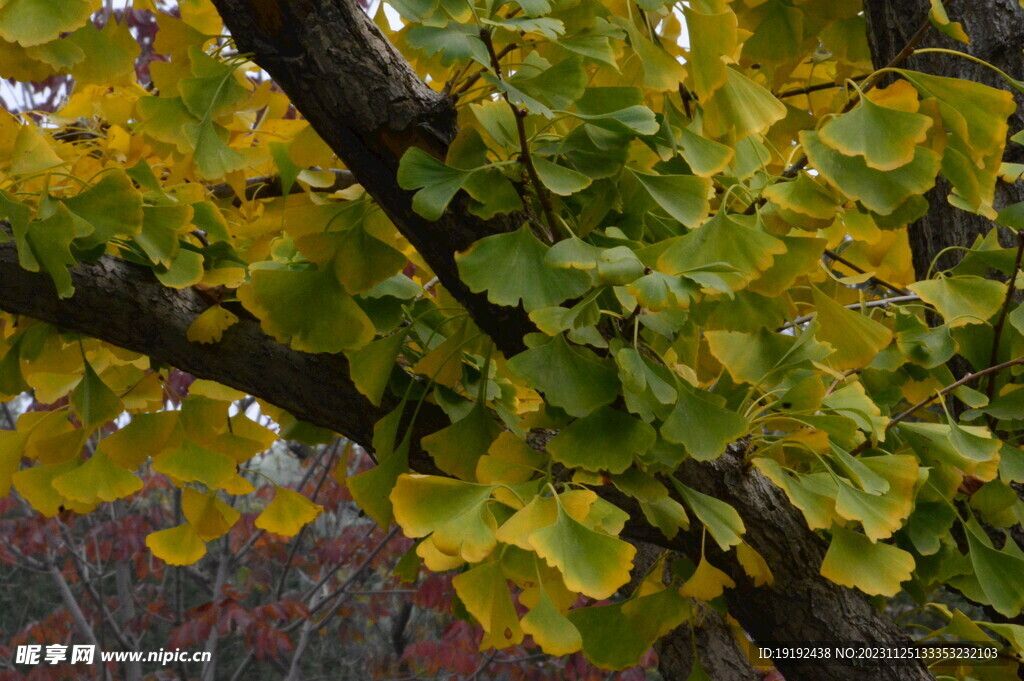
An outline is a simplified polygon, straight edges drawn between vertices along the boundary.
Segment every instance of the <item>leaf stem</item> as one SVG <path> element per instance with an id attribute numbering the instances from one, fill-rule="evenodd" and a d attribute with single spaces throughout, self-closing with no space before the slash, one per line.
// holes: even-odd
<path id="1" fill-rule="evenodd" d="M 543 211 L 550 243 L 555 240 L 555 235 L 559 233 L 558 224 L 555 218 L 550 195 L 541 181 L 534 165 L 525 128 L 524 120 L 527 115 L 526 110 L 513 104 L 508 96 L 507 92 L 502 92 L 503 97 L 511 109 L 515 120 L 521 151 L 520 159 L 525 168 Z M 499 80 L 503 79 L 500 63 L 492 41 L 490 30 L 486 28 L 480 28 L 480 37 L 487 49 L 495 75 Z"/>
<path id="2" fill-rule="evenodd" d="M 1024 231 L 1017 230 L 1017 250 L 1014 268 L 1010 276 L 1006 294 L 1000 315 L 994 328 L 994 335 L 990 357 L 989 364 L 994 365 L 998 358 L 1002 333 L 1016 289 L 1016 279 L 1021 270 L 1022 260 L 1024 256 Z M 990 376 L 986 382 L 986 394 L 990 402 L 994 398 L 996 384 L 994 376 Z M 990 415 L 988 419 L 990 429 L 994 430 L 996 418 Z"/>
<path id="3" fill-rule="evenodd" d="M 831 249 L 825 249 L 824 255 L 835 261 L 840 263 L 861 274 L 866 274 L 866 271 L 843 257 Z M 872 276 L 870 280 L 875 284 L 886 288 L 902 296 L 907 296 L 911 294 L 905 289 L 894 285 L 876 276 Z"/>

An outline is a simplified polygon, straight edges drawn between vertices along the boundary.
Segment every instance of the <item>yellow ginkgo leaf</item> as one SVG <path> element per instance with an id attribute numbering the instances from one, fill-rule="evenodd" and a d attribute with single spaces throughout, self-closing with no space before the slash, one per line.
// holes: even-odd
<path id="1" fill-rule="evenodd" d="M 770 585 L 774 583 L 774 577 L 765 559 L 754 549 L 744 542 L 736 547 L 737 558 L 747 575 L 750 576 L 755 586 Z"/>
<path id="2" fill-rule="evenodd" d="M 578 630 L 566 616 L 559 612 L 542 586 L 540 587 L 538 601 L 521 621 L 521 626 L 524 633 L 530 635 L 546 654 L 558 657 L 574 653 L 582 649 L 582 638 Z"/>
<path id="3" fill-rule="evenodd" d="M 735 582 L 724 572 L 710 563 L 703 555 L 701 560 L 692 576 L 683 584 L 679 591 L 680 595 L 692 597 L 705 601 L 709 601 L 722 595 L 725 588 L 735 588 Z"/>
<path id="4" fill-rule="evenodd" d="M 169 565 L 181 566 L 195 563 L 206 554 L 206 546 L 192 525 L 187 522 L 176 527 L 163 530 L 149 534 L 146 538 L 145 543 L 155 556 L 159 558 Z"/>
<path id="5" fill-rule="evenodd" d="M 819 138 L 825 144 L 846 156 L 862 156 L 869 167 L 879 170 L 893 170 L 914 161 L 915 147 L 925 141 L 933 120 L 925 115 L 898 110 L 879 105 L 868 98 L 862 98 L 860 105 L 849 112 L 831 120 L 820 129 Z"/>
<path id="6" fill-rule="evenodd" d="M 875 542 L 861 534 L 834 525 L 832 529 L 832 539 L 821 568 L 821 575 L 842 586 L 855 587 L 870 595 L 895 596 L 900 590 L 900 584 L 910 578 L 915 565 L 914 557 L 906 551 L 890 544 Z"/>
<path id="7" fill-rule="evenodd" d="M 882 324 L 859 312 L 844 307 L 815 287 L 812 291 L 820 327 L 817 333 L 817 338 L 832 345 L 835 351 L 827 360 L 836 370 L 843 370 L 867 366 L 880 351 L 889 345 L 893 337 L 892 332 Z"/>
<path id="8" fill-rule="evenodd" d="M 40 132 L 30 126 L 22 126 L 18 132 L 15 142 L 12 157 L 11 173 L 15 175 L 28 175 L 41 172 L 63 164 L 64 162 L 54 151 Z"/>
<path id="9" fill-rule="evenodd" d="M 240 513 L 217 497 L 215 493 L 201 493 L 189 487 L 182 489 L 181 504 L 182 511 L 185 517 L 203 541 L 210 541 L 224 535 L 239 519 Z"/>
<path id="10" fill-rule="evenodd" d="M 187 331 L 188 341 L 202 343 L 217 343 L 222 339 L 224 331 L 239 321 L 238 317 L 233 313 L 220 305 L 213 305 L 198 316 L 190 325 Z"/>
<path id="11" fill-rule="evenodd" d="M 510 594 L 508 585 L 499 563 L 493 562 L 480 565 L 455 577 L 452 582 L 456 592 L 466 608 L 481 625 L 486 634 L 481 643 L 481 649 L 492 648 L 500 649 L 521 643 L 523 638 L 523 632 Z"/>
<path id="12" fill-rule="evenodd" d="M 277 486 L 274 498 L 253 523 L 257 528 L 285 536 L 293 536 L 299 532 L 302 527 L 317 518 L 323 510 L 322 506 L 317 505 L 301 494 L 292 490 Z"/>
<path id="13" fill-rule="evenodd" d="M 53 517 L 60 511 L 66 501 L 64 497 L 55 490 L 52 483 L 55 478 L 77 467 L 80 463 L 77 459 L 60 463 L 40 465 L 18 471 L 12 475 L 13 486 L 17 491 L 33 508 L 46 517 Z"/>
<path id="14" fill-rule="evenodd" d="M 109 502 L 132 495 L 143 487 L 142 481 L 133 473 L 117 465 L 101 451 L 97 451 L 92 457 L 81 465 L 54 478 L 52 483 L 55 490 L 66 498 L 84 503 Z"/>

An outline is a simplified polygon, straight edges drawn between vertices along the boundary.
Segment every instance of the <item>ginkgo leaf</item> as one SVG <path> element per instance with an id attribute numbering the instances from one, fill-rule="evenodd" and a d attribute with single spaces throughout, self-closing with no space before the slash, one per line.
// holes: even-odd
<path id="1" fill-rule="evenodd" d="M 13 487 L 33 508 L 45 517 L 50 518 L 58 514 L 64 506 L 66 500 L 53 486 L 54 479 L 78 467 L 81 463 L 77 458 L 58 463 L 44 464 L 31 467 L 14 472 L 11 477 Z"/>
<path id="2" fill-rule="evenodd" d="M 442 470 L 464 480 L 473 480 L 479 458 L 486 453 L 491 444 L 502 430 L 496 421 L 490 416 L 482 403 L 476 403 L 468 414 L 451 425 L 425 437 L 421 441 L 422 445 Z"/>
<path id="3" fill-rule="evenodd" d="M 785 105 L 765 88 L 736 69 L 727 66 L 727 79 L 711 96 L 704 106 L 704 118 L 705 133 L 714 138 L 721 138 L 730 134 L 737 140 L 745 138 L 751 135 L 764 133 L 771 125 L 785 117 L 787 112 Z"/>
<path id="4" fill-rule="evenodd" d="M 872 541 L 888 538 L 901 527 L 910 510 L 909 506 L 893 495 L 881 494 L 871 494 L 843 482 L 839 486 L 839 492 L 836 498 L 836 512 L 842 517 L 848 520 L 858 520 L 862 523 L 865 535 Z"/>
<path id="5" fill-rule="evenodd" d="M 763 195 L 772 202 L 787 210 L 796 212 L 820 220 L 829 220 L 834 217 L 839 207 L 838 201 L 827 189 L 812 179 L 806 174 L 801 173 L 795 180 L 788 182 L 779 182 L 768 187 L 763 191 Z"/>
<path id="6" fill-rule="evenodd" d="M 61 34 L 73 31 L 87 22 L 92 12 L 92 8 L 87 0 L 11 0 L 0 6 L 0 36 L 9 41 L 19 43 L 24 46 L 39 45 L 58 38 Z"/>
<path id="7" fill-rule="evenodd" d="M 142 196 L 134 187 L 126 174 L 122 172 L 109 172 L 104 174 L 100 181 L 78 195 L 64 199 L 63 202 L 69 211 L 89 224 L 93 227 L 92 233 L 79 239 L 77 243 L 84 248 L 90 248 L 107 242 L 115 236 L 123 235 L 134 236 L 142 232 L 144 215 L 142 205 Z"/>
<path id="8" fill-rule="evenodd" d="M 733 148 L 702 136 L 684 126 L 678 129 L 680 137 L 678 141 L 681 154 L 694 173 L 702 177 L 709 177 L 722 173 L 733 159 L 735 155 Z"/>
<path id="9" fill-rule="evenodd" d="M 242 153 L 227 145 L 222 137 L 221 128 L 207 118 L 199 123 L 186 123 L 180 128 L 194 151 L 194 160 L 200 175 L 204 178 L 210 180 L 218 179 L 234 171 L 244 168 L 247 162 L 246 158 Z"/>
<path id="10" fill-rule="evenodd" d="M 107 21 L 101 30 L 91 22 L 85 22 L 84 26 L 66 38 L 84 52 L 88 57 L 77 62 L 70 71 L 77 84 L 87 83 L 105 86 L 115 85 L 130 86 L 135 82 L 134 64 L 141 52 L 141 47 L 135 38 L 126 22 Z"/>
<path id="11" fill-rule="evenodd" d="M 88 362 L 84 362 L 84 373 L 81 381 L 72 393 L 70 400 L 77 416 L 85 427 L 89 428 L 109 422 L 118 416 L 123 410 L 123 405 L 120 398 L 102 381 Z"/>
<path id="12" fill-rule="evenodd" d="M 186 522 L 176 527 L 155 532 L 147 535 L 145 542 L 154 555 L 169 565 L 181 566 L 194 564 L 206 554 L 206 546 L 191 524 Z"/>
<path id="13" fill-rule="evenodd" d="M 179 205 L 170 205 L 166 206 L 142 206 L 143 218 L 141 230 L 134 238 L 153 263 L 167 267 L 170 266 L 178 252 L 179 246 L 178 234 L 189 229 L 194 212 L 191 206 Z"/>
<path id="14" fill-rule="evenodd" d="M 203 541 L 211 541 L 227 533 L 240 517 L 240 513 L 232 507 L 217 497 L 215 492 L 202 493 L 190 487 L 184 487 L 181 493 L 181 504 L 182 512 L 188 522 Z"/>
<path id="15" fill-rule="evenodd" d="M 567 587 L 596 599 L 608 598 L 628 581 L 636 549 L 631 545 L 617 538 L 588 528 L 574 519 L 559 505 L 557 522 L 531 534 L 529 540 L 537 554 L 549 564 L 560 571 Z"/>
<path id="16" fill-rule="evenodd" d="M 497 539 L 504 543 L 516 546 L 526 551 L 534 551 L 533 546 L 530 542 L 531 535 L 538 530 L 553 525 L 558 519 L 558 508 L 563 508 L 570 517 L 580 522 L 586 521 L 597 500 L 597 495 L 589 490 L 571 490 L 561 493 L 557 500 L 552 496 L 535 496 L 522 508 L 517 511 L 501 525 L 496 534 Z"/>
<path id="17" fill-rule="evenodd" d="M 708 461 L 723 455 L 726 445 L 747 433 L 750 424 L 744 416 L 723 406 L 713 394 L 684 387 L 678 391 L 675 406 L 662 425 L 661 432 L 663 438 L 670 442 L 683 444 L 690 456 L 700 461 Z"/>
<path id="18" fill-rule="evenodd" d="M 545 187 L 553 193 L 563 196 L 568 196 L 584 189 L 591 184 L 591 179 L 585 175 L 579 172 L 552 162 L 537 156 L 533 161 L 537 173 Z"/>
<path id="19" fill-rule="evenodd" d="M 669 478 L 684 502 L 707 529 L 723 551 L 742 542 L 742 536 L 746 530 L 742 519 L 734 508 L 728 503 L 697 491 L 683 484 L 674 477 Z"/>
<path id="20" fill-rule="evenodd" d="M 76 264 L 77 260 L 71 252 L 71 244 L 78 234 L 73 216 L 62 204 L 52 215 L 45 219 L 30 223 L 26 235 L 26 239 L 36 260 L 51 277 L 60 298 L 70 298 L 75 291 L 68 268 Z"/>
<path id="21" fill-rule="evenodd" d="M 163 473 L 181 482 L 199 481 L 211 489 L 217 488 L 236 473 L 236 462 L 230 457 L 199 446 L 189 438 L 184 438 L 176 448 L 166 450 L 153 457 L 153 468 L 158 472 Z"/>
<path id="22" fill-rule="evenodd" d="M 773 333 L 764 328 L 753 334 L 738 332 L 716 331 L 705 332 L 712 353 L 738 382 L 758 384 L 776 374 L 781 370 L 820 361 L 831 354 L 833 350 L 831 346 L 814 339 L 813 326 L 796 337 Z"/>
<path id="23" fill-rule="evenodd" d="M 305 496 L 295 491 L 277 486 L 273 500 L 267 506 L 254 520 L 254 527 L 285 536 L 294 536 L 307 524 L 316 519 L 323 511 L 323 507 L 311 501 Z"/>
<path id="24" fill-rule="evenodd" d="M 707 217 L 709 210 L 709 201 L 708 196 L 711 186 L 711 181 L 703 177 L 679 175 L 655 175 L 633 171 L 633 174 L 651 196 L 667 213 L 687 227 L 694 228 L 700 225 Z"/>
<path id="25" fill-rule="evenodd" d="M 391 496 L 395 519 L 409 537 L 421 537 L 431 533 L 434 545 L 445 554 L 458 556 L 469 562 L 479 562 L 489 555 L 497 542 L 495 535 L 497 523 L 487 505 L 494 487 L 487 485 L 475 485 L 437 476 L 400 475 Z"/>
<path id="26" fill-rule="evenodd" d="M 521 300 L 527 312 L 559 304 L 563 301 L 580 295 L 590 288 L 590 278 L 584 273 L 572 270 L 556 269 L 545 265 L 545 257 L 550 249 L 532 234 L 528 225 L 524 224 L 521 228 L 511 233 L 494 235 L 479 240 L 468 250 L 455 256 L 462 279 L 473 292 L 486 292 L 488 300 L 499 305 L 516 306 Z"/>
<path id="27" fill-rule="evenodd" d="M 7 497 L 10 490 L 12 475 L 19 469 L 24 453 L 24 446 L 29 434 L 17 431 L 3 430 L 0 434 L 0 497 Z"/>
<path id="28" fill-rule="evenodd" d="M 829 363 L 839 371 L 868 365 L 875 356 L 892 341 L 893 335 L 888 328 L 864 314 L 844 307 L 815 287 L 812 291 L 816 309 L 816 317 L 820 327 L 816 334 L 817 338 L 831 345 L 836 350 L 828 359 Z"/>
<path id="29" fill-rule="evenodd" d="M 90 504 L 102 501 L 109 502 L 129 496 L 142 489 L 143 483 L 135 474 L 115 464 L 101 451 L 97 451 L 93 456 L 79 466 L 54 478 L 52 483 L 55 490 L 66 498 Z"/>
<path id="30" fill-rule="evenodd" d="M 408 460 L 410 444 L 410 437 L 405 437 L 396 443 L 399 423 L 406 403 L 402 403 L 374 425 L 373 449 L 377 457 L 378 464 L 369 470 L 347 478 L 345 483 L 355 502 L 382 527 L 389 527 L 393 519 L 393 511 L 390 496 L 399 476 L 408 470 Z"/>
<path id="31" fill-rule="evenodd" d="M 546 399 L 552 404 L 561 407 L 571 415 L 579 417 L 585 416 L 600 406 L 612 403 L 618 394 L 619 386 L 616 369 L 601 360 L 590 350 L 580 347 L 571 347 L 562 336 L 558 335 L 541 345 L 527 350 L 510 359 L 507 364 L 509 370 L 545 394 Z"/>
<path id="32" fill-rule="evenodd" d="M 681 595 L 695 598 L 705 601 L 709 601 L 721 596 L 726 588 L 735 588 L 735 582 L 724 572 L 710 563 L 706 558 L 702 556 L 696 570 L 678 591 Z"/>
<path id="33" fill-rule="evenodd" d="M 188 327 L 186 334 L 188 341 L 208 344 L 220 342 L 225 331 L 239 321 L 237 315 L 218 304 L 211 306 L 202 312 Z"/>
<path id="34" fill-rule="evenodd" d="M 472 171 L 454 168 L 443 163 L 417 147 L 411 147 L 402 157 L 397 175 L 398 183 L 403 189 L 418 190 L 413 198 L 413 209 L 428 220 L 438 220 L 446 209 L 448 204 L 472 173 Z"/>
<path id="35" fill-rule="evenodd" d="M 894 596 L 900 592 L 900 584 L 910 579 L 915 565 L 913 555 L 895 546 L 879 542 L 873 542 L 864 535 L 833 525 L 832 538 L 821 568 L 821 575 L 839 585 L 856 588 L 870 595 Z"/>
<path id="36" fill-rule="evenodd" d="M 469 612 L 480 623 L 486 634 L 481 643 L 481 648 L 493 647 L 499 649 L 522 643 L 523 633 L 510 593 L 509 588 L 499 563 L 493 562 L 477 566 L 455 577 L 452 583 L 459 598 Z"/>
<path id="37" fill-rule="evenodd" d="M 869 168 L 885 171 L 894 170 L 914 161 L 916 146 L 924 142 L 933 121 L 930 117 L 887 107 L 875 103 L 869 98 L 861 97 L 859 105 L 851 111 L 829 121 L 819 131 L 819 138 L 822 143 L 847 156 L 861 156 Z"/>
<path id="38" fill-rule="evenodd" d="M 699 7 L 685 6 L 684 13 L 691 46 L 689 64 L 689 74 L 695 94 L 702 101 L 706 101 L 713 93 L 728 81 L 729 71 L 722 57 L 733 55 L 738 39 L 738 23 L 736 14 L 732 10 L 713 13 L 700 11 Z"/>
<path id="39" fill-rule="evenodd" d="M 742 543 L 736 546 L 737 559 L 740 563 L 746 573 L 752 580 L 755 587 L 766 585 L 772 585 L 774 582 L 774 577 L 769 566 L 763 556 L 746 543 Z"/>
<path id="40" fill-rule="evenodd" d="M 303 270 L 262 269 L 251 271 L 251 282 L 238 289 L 238 297 L 246 308 L 259 318 L 263 329 L 280 341 L 289 343 L 294 349 L 306 352 L 337 352 L 362 346 L 372 340 L 374 333 L 373 323 L 337 281 L 331 272 L 316 270 Z"/>
<path id="41" fill-rule="evenodd" d="M 32 126 L 25 125 L 19 128 L 11 155 L 12 162 L 10 172 L 15 175 L 29 175 L 41 172 L 61 165 L 65 162 L 53 149 L 41 133 Z"/>
<path id="42" fill-rule="evenodd" d="M 923 194 L 933 187 L 940 166 L 941 156 L 933 150 L 923 147 L 915 147 L 912 161 L 894 170 L 882 171 L 869 167 L 861 157 L 843 155 L 823 143 L 817 132 L 804 130 L 800 134 L 800 141 L 812 166 L 834 186 L 850 198 L 861 201 L 867 208 L 881 215 L 891 214 L 913 196 Z"/>
<path id="43" fill-rule="evenodd" d="M 972 528 L 966 532 L 970 549 L 969 556 L 980 586 L 989 603 L 1000 613 L 1008 617 L 1016 617 L 1024 607 L 1024 559 L 1006 550 L 996 550 L 975 534 Z"/>
<path id="44" fill-rule="evenodd" d="M 922 300 L 934 306 L 950 328 L 966 325 L 983 323 L 996 314 L 1002 305 L 1006 294 L 1006 283 L 974 276 L 954 276 L 916 282 L 907 287 L 920 296 Z"/>
<path id="45" fill-rule="evenodd" d="M 546 654 L 556 656 L 570 655 L 582 649 L 582 638 L 579 632 L 569 619 L 557 610 L 542 585 L 539 589 L 539 598 L 537 602 L 523 618 L 520 623 L 524 633 L 530 635 Z"/>
<path id="46" fill-rule="evenodd" d="M 178 428 L 180 414 L 176 411 L 164 411 L 166 412 L 138 414 L 123 428 L 100 440 L 98 450 L 103 451 L 116 465 L 129 470 L 136 469 L 150 456 L 155 456 L 172 447 L 176 447 L 180 444 L 181 432 Z"/>
<path id="47" fill-rule="evenodd" d="M 650 425 L 625 413 L 606 406 L 597 409 L 585 417 L 577 420 L 561 430 L 548 444 L 547 448 L 554 460 L 570 467 L 578 467 L 593 471 L 605 470 L 612 473 L 621 473 L 633 463 L 635 457 L 641 456 L 654 445 L 656 438 L 655 430 Z"/>
<path id="48" fill-rule="evenodd" d="M 405 333 L 398 333 L 372 342 L 359 349 L 346 353 L 350 363 L 350 374 L 355 387 L 376 406 L 379 406 L 396 361 L 406 337 Z"/>

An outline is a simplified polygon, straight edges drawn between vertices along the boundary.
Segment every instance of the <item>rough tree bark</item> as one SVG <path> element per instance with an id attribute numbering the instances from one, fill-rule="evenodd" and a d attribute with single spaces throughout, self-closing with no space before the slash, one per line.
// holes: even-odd
<path id="1" fill-rule="evenodd" d="M 970 46 L 959 43 L 934 30 L 929 32 L 919 47 L 940 47 L 965 52 L 988 62 L 1017 78 L 1024 78 L 1024 12 L 1017 0 L 960 0 L 946 3 L 951 19 L 961 22 L 971 39 Z M 928 196 L 930 211 L 908 229 L 916 276 L 920 279 L 926 276 L 931 263 L 940 252 L 952 246 L 970 246 L 977 236 L 986 234 L 995 226 L 991 220 L 957 209 L 948 203 L 949 184 L 942 178 Z M 873 62 L 878 69 L 890 62 L 900 51 L 928 14 L 930 0 L 866 0 L 865 11 Z M 914 55 L 904 63 L 906 68 L 933 74 L 970 80 L 1001 88 L 1006 88 L 1005 82 L 992 70 L 962 57 L 935 53 Z M 999 181 L 996 192 L 996 209 L 1024 200 L 1024 183 L 1009 184 Z M 1024 128 L 1024 95 L 1016 93 L 1018 109 L 1010 119 L 1011 134 Z M 1024 162 L 1024 147 L 1010 143 L 1004 158 L 1006 162 Z M 963 254 L 951 252 L 939 259 L 938 267 L 947 268 L 957 263 Z"/>

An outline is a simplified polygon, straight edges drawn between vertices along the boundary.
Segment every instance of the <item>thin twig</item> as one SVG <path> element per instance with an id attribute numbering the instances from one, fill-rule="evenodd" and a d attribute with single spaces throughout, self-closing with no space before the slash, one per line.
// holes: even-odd
<path id="1" fill-rule="evenodd" d="M 959 387 L 982 377 L 992 375 L 1004 370 L 1024 363 L 1024 355 L 1014 359 L 967 375 L 915 404 L 911 407 L 893 418 L 885 427 L 887 431 L 928 405 Z M 855 456 L 871 447 L 871 440 L 866 440 L 850 453 Z"/>
<path id="2" fill-rule="evenodd" d="M 916 295 L 907 295 L 870 301 L 863 303 L 855 303 L 843 306 L 847 309 L 855 310 L 860 309 L 882 307 L 887 307 L 892 304 L 896 304 L 919 301 L 921 299 Z M 781 331 L 804 324 L 814 319 L 815 314 L 810 314 L 796 318 L 792 321 L 785 324 L 776 331 Z"/>
<path id="3" fill-rule="evenodd" d="M 828 82 L 783 91 L 775 95 L 779 99 L 805 95 L 822 90 L 840 88 L 844 86 L 845 82 Z M 869 74 L 863 74 L 863 75 L 852 77 L 848 79 L 857 82 L 863 81 L 871 75 Z"/>

